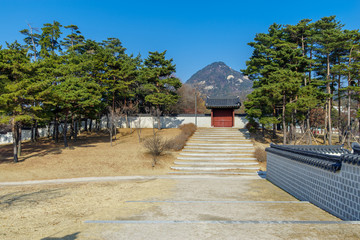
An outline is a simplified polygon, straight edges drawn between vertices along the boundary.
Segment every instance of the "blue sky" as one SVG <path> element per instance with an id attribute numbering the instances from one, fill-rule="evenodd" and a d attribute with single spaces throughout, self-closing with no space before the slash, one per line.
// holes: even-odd
<path id="1" fill-rule="evenodd" d="M 41 28 L 43 24 L 57 20 L 63 25 L 75 24 L 79 27 L 85 37 L 99 41 L 111 37 L 116 37 L 121 40 L 128 53 L 139 54 L 146 58 L 148 51 L 160 51 L 167 50 L 167 56 L 173 58 L 177 68 L 177 76 L 184 82 L 193 74 L 205 66 L 215 61 L 223 61 L 235 70 L 245 69 L 245 63 L 251 55 L 252 49 L 246 44 L 254 39 L 255 33 L 266 32 L 269 25 L 275 22 L 279 24 L 295 24 L 300 20 L 306 18 L 317 20 L 325 16 L 335 15 L 348 29 L 358 29 L 360 25 L 360 1 L 351 0 L 341 1 L 330 0 L 326 1 L 222 1 L 169 1 L 105 1 L 86 1 L 74 0 L 70 1 L 0 0 L 1 13 L 0 18 L 0 45 L 4 45 L 5 41 L 11 42 L 24 39 L 19 31 L 27 27 L 28 22 L 34 27 Z"/>

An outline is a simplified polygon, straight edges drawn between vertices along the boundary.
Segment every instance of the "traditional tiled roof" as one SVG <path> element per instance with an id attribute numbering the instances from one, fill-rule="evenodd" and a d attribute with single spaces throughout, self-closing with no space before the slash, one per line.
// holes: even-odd
<path id="1" fill-rule="evenodd" d="M 360 145 L 358 143 L 354 142 L 353 144 L 352 142 L 352 147 L 354 155 L 355 154 L 360 155 Z"/>
<path id="2" fill-rule="evenodd" d="M 335 172 L 341 168 L 341 160 L 342 162 L 341 156 L 337 156 L 306 150 L 300 148 L 298 149 L 296 148 L 300 146 L 279 145 L 271 144 L 270 147 L 266 149 L 266 151 L 272 153 L 288 158 L 292 160 L 301 162 L 310 165 L 321 168 L 325 170 Z"/>
<path id="3" fill-rule="evenodd" d="M 240 108 L 241 104 L 239 97 L 225 97 L 209 98 L 209 96 L 206 100 L 206 107 L 209 108 L 232 108 L 236 109 Z"/>
<path id="4" fill-rule="evenodd" d="M 346 155 L 342 155 L 341 158 L 342 162 L 355 165 L 359 165 L 360 167 L 360 155 L 354 154 L 344 154 Z"/>
<path id="5" fill-rule="evenodd" d="M 333 155 L 337 155 L 339 156 L 343 154 L 348 154 L 351 152 L 348 150 L 343 148 L 344 145 L 283 145 L 284 147 L 294 149 L 308 151 L 325 154 Z"/>

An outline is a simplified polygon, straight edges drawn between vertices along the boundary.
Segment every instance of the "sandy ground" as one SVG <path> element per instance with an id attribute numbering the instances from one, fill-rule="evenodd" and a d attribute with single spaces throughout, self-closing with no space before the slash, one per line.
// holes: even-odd
<path id="1" fill-rule="evenodd" d="M 111 148 L 108 136 L 104 134 L 100 136 L 96 134 L 81 135 L 77 143 L 70 142 L 70 147 L 65 149 L 61 143 L 55 144 L 51 140 L 43 139 L 37 143 L 25 142 L 23 145 L 23 153 L 18 164 L 12 163 L 12 145 L 9 144 L 0 146 L 0 181 L 17 181 L 82 177 L 132 175 L 157 175 L 166 174 L 169 170 L 170 165 L 174 162 L 175 158 L 176 152 L 168 152 L 159 158 L 158 164 L 153 168 L 152 165 L 152 157 L 138 140 L 136 131 L 130 133 L 130 129 L 121 129 Z M 157 134 L 169 139 L 180 133 L 180 129 L 162 129 Z M 140 137 L 145 138 L 152 135 L 153 129 L 143 129 Z"/>
<path id="2" fill-rule="evenodd" d="M 173 184 L 172 180 L 152 180 L 150 181 L 96 183 L 49 185 L 18 187 L 10 187 L 0 188 L 0 239 L 72 239 L 76 239 L 70 235 L 76 236 L 85 226 L 83 222 L 86 219 L 100 219 L 125 218 L 141 212 L 152 206 L 144 204 L 139 204 L 130 208 L 126 207 L 124 201 L 127 200 L 139 200 L 150 199 L 154 197 L 162 199 L 168 196 Z M 62 238 L 51 238 L 54 234 Z"/>
<path id="3" fill-rule="evenodd" d="M 80 239 L 182 239 L 325 239 L 359 239 L 359 224 L 304 224 L 290 223 L 294 221 L 340 221 L 339 219 L 307 202 L 300 202 L 285 192 L 263 179 L 252 179 L 241 177 L 233 178 L 217 178 L 161 179 L 145 181 L 51 185 L 0 188 L 0 239 L 41 239 L 46 240 L 65 239 L 69 240 Z M 260 223 L 235 223 L 231 221 L 261 221 Z M 102 220 L 115 222 L 104 223 L 92 222 Z M 282 225 L 276 221 L 291 221 Z M 272 225 L 262 221 L 273 221 Z"/>

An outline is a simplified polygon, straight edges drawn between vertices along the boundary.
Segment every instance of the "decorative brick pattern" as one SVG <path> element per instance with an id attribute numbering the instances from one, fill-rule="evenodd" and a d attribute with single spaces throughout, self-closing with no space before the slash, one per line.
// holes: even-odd
<path id="1" fill-rule="evenodd" d="M 295 161 L 290 158 L 268 151 L 267 154 L 267 179 L 271 182 L 294 196 L 300 200 L 308 201 L 319 207 L 344 220 L 360 221 L 360 166 L 356 164 L 352 164 L 344 161 L 341 165 L 340 171 L 333 172 L 301 162 Z"/>

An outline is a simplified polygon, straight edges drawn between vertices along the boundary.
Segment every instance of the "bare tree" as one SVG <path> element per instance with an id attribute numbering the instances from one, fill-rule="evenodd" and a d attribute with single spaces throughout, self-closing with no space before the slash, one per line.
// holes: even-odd
<path id="1" fill-rule="evenodd" d="M 159 136 L 155 133 L 154 132 L 153 136 L 146 139 L 143 144 L 145 148 L 147 148 L 151 154 L 153 158 L 152 167 L 156 167 L 155 166 L 158 160 L 157 157 L 160 156 L 163 151 L 166 150 L 167 146 L 168 146 L 167 141 L 160 136 Z"/>

